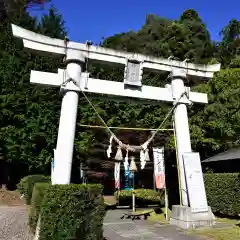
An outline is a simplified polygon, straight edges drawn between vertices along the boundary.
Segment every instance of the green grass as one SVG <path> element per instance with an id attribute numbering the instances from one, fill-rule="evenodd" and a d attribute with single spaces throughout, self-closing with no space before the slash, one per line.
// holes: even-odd
<path id="1" fill-rule="evenodd" d="M 216 221 L 218 222 L 227 224 L 232 225 L 232 227 L 224 228 L 209 228 L 193 230 L 189 231 L 190 234 L 194 234 L 194 235 L 206 237 L 206 239 L 213 240 L 239 240 L 240 238 L 240 227 L 235 225 L 240 221 L 236 219 L 221 218 L 217 218 Z"/>
<path id="2" fill-rule="evenodd" d="M 208 228 L 193 230 L 189 230 L 187 233 L 191 235 L 195 235 L 204 237 L 204 239 L 209 240 L 240 240 L 240 227 L 235 225 L 239 223 L 239 220 L 235 219 L 221 218 L 216 218 L 216 222 L 232 225 L 232 227 L 226 228 Z M 161 208 L 162 212 L 163 213 L 157 214 L 155 212 L 151 213 L 151 216 L 147 219 L 151 221 L 156 221 L 164 224 L 168 224 L 170 222 L 165 220 L 165 208 Z M 150 211 L 154 209 L 144 209 L 146 210 L 142 210 L 136 211 L 142 213 Z M 171 210 L 168 210 L 168 216 L 170 220 L 171 214 Z"/>
<path id="3" fill-rule="evenodd" d="M 236 224 L 240 221 L 236 219 L 222 218 L 216 218 L 216 221 L 222 223 L 232 224 Z"/>
<path id="4" fill-rule="evenodd" d="M 212 229 L 206 229 L 192 230 L 191 233 L 195 235 L 202 236 L 203 236 L 210 240 L 239 240 L 240 238 L 240 227 L 234 226 L 236 227 L 225 228 L 217 229 L 210 228 Z"/>
<path id="5" fill-rule="evenodd" d="M 168 221 L 166 221 L 165 216 L 165 208 L 161 208 L 162 212 L 163 213 L 157 214 L 154 212 L 151 213 L 149 218 L 147 219 L 151 221 L 156 221 L 162 223 L 166 223 L 166 224 L 170 222 Z M 147 209 L 138 211 L 136 212 L 141 213 L 153 211 L 153 209 Z M 171 216 L 171 211 L 172 210 L 168 209 L 168 216 L 169 220 Z"/>

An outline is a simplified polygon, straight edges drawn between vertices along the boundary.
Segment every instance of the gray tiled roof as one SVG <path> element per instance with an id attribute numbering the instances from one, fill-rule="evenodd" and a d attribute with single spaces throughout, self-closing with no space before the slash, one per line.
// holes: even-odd
<path id="1" fill-rule="evenodd" d="M 239 159 L 240 161 L 240 147 L 238 148 L 234 148 L 218 154 L 209 158 L 206 159 L 202 161 L 203 163 L 208 162 L 220 161 L 224 160 L 228 160 Z"/>

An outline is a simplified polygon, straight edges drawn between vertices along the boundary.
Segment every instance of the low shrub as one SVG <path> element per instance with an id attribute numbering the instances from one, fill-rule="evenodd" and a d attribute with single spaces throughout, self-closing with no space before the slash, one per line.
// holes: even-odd
<path id="1" fill-rule="evenodd" d="M 105 207 L 102 194 L 103 188 L 101 185 L 81 185 L 71 184 L 69 185 L 50 185 L 44 197 L 41 207 L 40 240 L 66 240 L 64 239 L 73 240 L 81 239 L 88 240 L 103 240 L 103 221 L 105 213 Z"/>
<path id="2" fill-rule="evenodd" d="M 135 204 L 139 206 L 149 205 L 154 204 L 160 205 L 164 205 L 164 197 L 162 193 L 163 192 L 158 192 L 151 189 L 135 189 L 137 190 L 133 190 L 135 193 Z M 119 192 L 115 192 L 115 196 L 119 204 L 119 205 L 126 206 L 132 205 L 132 194 L 132 190 L 122 190 Z"/>
<path id="3" fill-rule="evenodd" d="M 33 190 L 35 183 L 46 182 L 50 182 L 50 178 L 49 176 L 39 175 L 30 175 L 21 179 L 21 180 L 17 187 L 18 187 L 19 192 L 24 195 L 25 201 L 26 199 L 26 204 L 28 204 L 28 206 L 31 202 L 31 199 Z"/>
<path id="4" fill-rule="evenodd" d="M 29 225 L 32 232 L 35 233 L 36 228 L 40 211 L 41 208 L 41 204 L 46 191 L 48 188 L 50 184 L 48 183 L 37 183 L 34 185 L 31 202 L 31 206 L 29 210 Z"/>
<path id="5" fill-rule="evenodd" d="M 206 192 L 209 206 L 211 206 L 213 212 L 222 214 L 228 216 L 237 216 L 240 212 L 240 174 L 238 173 L 223 173 L 215 174 L 217 173 L 213 173 L 209 174 L 204 174 L 204 179 Z"/>

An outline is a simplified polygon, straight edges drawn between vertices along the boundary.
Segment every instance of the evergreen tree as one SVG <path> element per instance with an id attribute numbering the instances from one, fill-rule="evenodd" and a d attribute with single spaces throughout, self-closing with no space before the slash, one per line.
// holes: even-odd
<path id="1" fill-rule="evenodd" d="M 179 20 L 172 20 L 166 19 L 153 15 L 148 15 L 144 26 L 137 32 L 132 31 L 115 35 L 104 40 L 101 46 L 122 50 L 142 53 L 166 58 L 172 56 L 181 60 L 188 58 L 190 62 L 201 63 L 215 63 L 220 59 L 227 62 L 231 60 L 230 67 L 240 67 L 238 54 L 239 48 L 239 40 L 238 25 L 236 21 L 232 22 L 224 31 L 223 42 L 217 43 L 211 41 L 210 35 L 205 25 L 195 10 L 190 9 L 186 11 L 181 15 Z M 238 72 L 234 72 L 229 71 L 217 74 L 213 81 L 207 84 L 201 84 L 193 88 L 192 91 L 208 92 L 210 103 L 205 106 L 194 105 L 194 107 L 190 112 L 190 123 L 193 149 L 198 150 L 203 157 L 211 156 L 215 153 L 231 147 L 239 145 L 238 128 L 236 122 L 238 122 L 239 111 L 236 97 L 240 88 L 236 83 Z M 122 103 L 112 103 L 99 101 L 95 103 L 103 117 L 109 125 L 120 126 L 118 125 L 127 126 L 156 128 L 163 119 L 169 109 L 169 105 L 162 103 L 157 106 L 151 106 L 138 104 Z M 137 145 L 147 139 L 147 136 L 140 138 L 138 134 L 134 132 L 129 133 L 121 131 L 117 135 L 126 142 Z M 164 86 L 166 82 L 166 75 L 144 75 L 144 84 L 156 86 Z M 119 78 L 119 71 L 97 68 L 100 78 L 113 80 Z M 86 114 L 81 115 L 81 122 L 91 124 L 99 123 L 98 119 L 90 115 L 89 111 L 95 116 L 95 115 L 89 107 L 88 111 L 80 110 Z M 174 148 L 174 142 L 172 136 L 166 135 L 161 139 L 157 139 L 155 143 L 159 146 L 163 144 L 168 148 Z M 94 134 L 88 139 L 93 139 L 83 146 L 87 149 L 92 149 L 93 143 L 102 141 L 103 135 L 97 134 L 93 131 L 88 131 L 88 134 Z M 227 45 L 234 51 L 229 56 L 219 50 L 219 46 Z M 170 118 L 164 127 L 171 127 L 171 120 Z M 232 115 L 234 122 L 226 119 Z M 231 104 L 227 104 L 229 96 L 231 100 Z M 222 117 L 225 113 L 227 113 L 227 117 Z M 218 89 L 222 89 L 223 93 Z"/>
<path id="2" fill-rule="evenodd" d="M 218 52 L 217 56 L 219 60 L 223 65 L 223 67 L 228 67 L 233 68 L 240 67 L 239 54 L 240 56 L 240 22 L 236 19 L 232 19 L 228 24 L 228 25 L 224 27 L 220 33 L 221 37 L 222 35 L 222 40 L 218 47 Z"/>
<path id="3" fill-rule="evenodd" d="M 10 23 L 12 22 L 27 29 L 38 32 L 42 32 L 51 37 L 63 38 L 65 31 L 60 14 L 51 8 L 48 15 L 46 15 L 38 22 L 25 11 L 20 14 L 12 15 L 2 26 L 0 30 L 0 107 L 1 111 L 0 118 L 0 140 L 3 147 L 2 151 L 4 156 L 5 161 L 9 162 L 13 166 L 20 166 L 25 169 L 25 173 L 46 173 L 50 171 L 50 165 L 53 149 L 55 146 L 59 115 L 60 103 L 59 90 L 53 89 L 46 89 L 36 86 L 30 85 L 30 74 L 31 70 L 47 71 L 51 72 L 56 71 L 62 60 L 51 59 L 51 57 L 43 57 L 35 56 L 24 50 L 21 40 L 14 38 L 12 35 Z M 17 170 L 18 175 L 24 174 Z"/>
<path id="4" fill-rule="evenodd" d="M 26 172 L 21 172 L 22 175 L 32 173 L 46 173 L 50 171 L 50 163 L 56 143 L 61 100 L 58 89 L 47 88 L 30 85 L 30 70 L 53 72 L 59 68 L 62 61 L 46 57 L 35 56 L 23 49 L 22 42 L 12 36 L 10 23 L 14 23 L 25 28 L 51 37 L 63 39 L 66 34 L 62 17 L 53 7 L 38 21 L 29 15 L 27 8 L 33 3 L 38 3 L 42 1 L 19 1 L 0 2 L 0 17 L 4 20 L 0 22 L 0 142 L 1 146 L 0 153 L 1 160 L 9 163 L 12 169 L 25 166 Z M 103 40 L 102 46 L 122 50 L 140 53 L 166 58 L 172 56 L 180 60 L 190 59 L 188 61 L 196 63 L 206 63 L 220 61 L 225 67 L 240 68 L 239 59 L 239 23 L 236 19 L 232 21 L 222 30 L 223 38 L 222 42 L 216 43 L 212 42 L 208 31 L 203 21 L 195 10 L 189 9 L 182 14 L 178 20 L 171 20 L 153 15 L 148 15 L 144 24 L 140 30 L 118 34 Z M 190 112 L 190 124 L 193 143 L 193 149 L 200 151 L 203 157 L 209 156 L 223 149 L 239 145 L 239 114 L 238 99 L 240 86 L 237 82 L 240 73 L 236 69 L 221 71 L 211 82 L 195 87 L 196 91 L 203 91 L 209 94 L 210 104 L 206 106 L 195 106 Z M 89 166 L 89 175 L 105 177 L 102 173 L 105 169 L 109 169 L 113 166 L 105 161 L 106 157 L 104 150 L 107 146 L 109 139 L 109 135 L 106 130 L 86 129 L 79 126 L 80 124 L 97 125 L 103 125 L 87 101 L 81 97 L 78 113 L 78 125 L 76 130 L 75 153 L 75 164 L 79 167 L 79 160 Z M 153 105 L 134 104 L 128 101 L 122 102 L 103 101 L 98 99 L 92 101 L 101 116 L 109 126 L 119 126 L 157 128 L 167 113 L 171 106 L 165 103 Z M 123 81 L 123 69 L 89 65 L 88 69 L 93 77 L 117 81 Z M 126 143 L 138 145 L 144 142 L 149 136 L 150 132 L 115 131 L 118 137 Z M 144 84 L 163 87 L 167 82 L 165 74 L 154 74 L 144 73 L 143 79 Z M 154 143 L 159 146 L 164 144 L 166 148 L 174 148 L 172 135 L 166 134 L 159 134 Z M 170 118 L 166 123 L 165 128 L 172 128 L 172 122 Z M 10 178 L 15 174 L 10 172 Z"/>
<path id="5" fill-rule="evenodd" d="M 139 31 L 135 32 L 130 32 L 116 35 L 107 39 L 103 42 L 103 46 L 118 49 L 134 52 L 138 52 L 159 57 L 167 58 L 173 56 L 178 59 L 181 60 L 189 59 L 190 62 L 203 63 L 207 63 L 211 58 L 213 54 L 213 47 L 209 32 L 196 11 L 190 9 L 183 13 L 179 20 L 174 21 L 156 16 L 152 14 L 148 15 L 145 23 Z"/>

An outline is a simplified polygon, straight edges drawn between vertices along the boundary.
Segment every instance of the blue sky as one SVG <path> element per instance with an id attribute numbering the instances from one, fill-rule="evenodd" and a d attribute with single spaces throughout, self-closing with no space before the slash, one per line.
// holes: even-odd
<path id="1" fill-rule="evenodd" d="M 91 40 L 95 43 L 99 43 L 103 37 L 111 36 L 117 33 L 124 32 L 130 30 L 138 30 L 144 24 L 146 15 L 150 13 L 176 20 L 184 10 L 191 8 L 195 9 L 206 24 L 214 40 L 219 39 L 219 32 L 232 18 L 236 18 L 240 20 L 240 0 L 230 0 L 226 1 L 216 0 L 123 0 L 119 1 L 109 0 L 52 0 L 53 3 L 62 14 L 68 29 L 70 40 L 84 42 L 87 40 Z"/>

